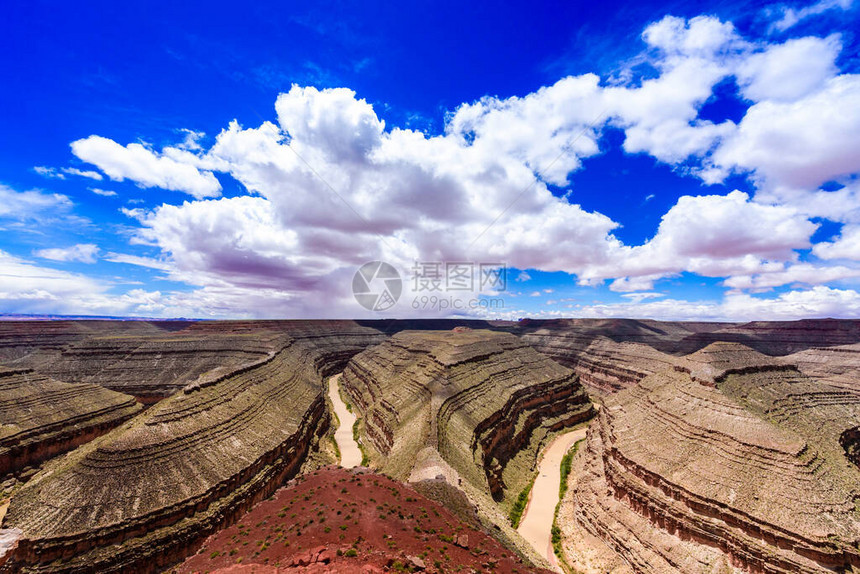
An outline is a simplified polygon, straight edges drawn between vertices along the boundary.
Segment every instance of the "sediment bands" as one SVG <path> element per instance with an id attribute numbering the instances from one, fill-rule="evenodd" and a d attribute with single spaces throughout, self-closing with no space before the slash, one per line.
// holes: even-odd
<path id="1" fill-rule="evenodd" d="M 28 370 L 0 369 L 0 468 L 0 481 L 7 473 L 13 473 L 71 449 L 109 431 L 139 412 L 142 408 L 133 397 L 108 390 L 93 384 L 68 384 L 53 380 Z"/>
<path id="2" fill-rule="evenodd" d="M 856 417 L 856 403 L 849 398 L 840 401 L 806 402 L 802 397 L 822 385 L 807 379 L 796 369 L 737 345 L 717 344 L 685 359 L 681 366 L 644 378 L 637 386 L 611 396 L 590 429 L 585 455 L 585 469 L 574 490 L 575 516 L 569 516 L 621 553 L 638 572 L 665 572 L 718 571 L 717 566 L 754 572 L 797 573 L 851 572 L 860 566 L 860 531 L 856 503 L 860 495 L 860 472 L 846 463 L 829 420 Z M 781 416 L 789 402 L 792 417 Z"/>
<path id="3" fill-rule="evenodd" d="M 193 552 L 201 538 L 227 523 L 296 474 L 316 440 L 328 428 L 321 373 L 337 367 L 351 353 L 379 337 L 378 332 L 353 326 L 340 326 L 345 342 L 338 340 L 338 328 L 297 328 L 281 348 L 252 364 L 198 380 L 112 432 L 49 464 L 14 496 L 2 527 L 20 529 L 24 534 L 4 571 L 45 572 L 152 572 Z"/>
<path id="4" fill-rule="evenodd" d="M 511 334 L 469 330 L 457 332 L 430 332 L 402 331 L 384 343 L 354 357 L 347 366 L 342 379 L 346 389 L 364 415 L 364 433 L 381 459 L 381 468 L 405 478 L 413 469 L 418 451 L 427 446 L 434 447 L 463 478 L 501 498 L 508 487 L 505 471 L 513 457 L 523 455 L 530 461 L 525 471 L 517 473 L 520 480 L 527 479 L 539 446 L 547 433 L 578 423 L 591 415 L 593 407 L 570 370 L 546 358 Z"/>

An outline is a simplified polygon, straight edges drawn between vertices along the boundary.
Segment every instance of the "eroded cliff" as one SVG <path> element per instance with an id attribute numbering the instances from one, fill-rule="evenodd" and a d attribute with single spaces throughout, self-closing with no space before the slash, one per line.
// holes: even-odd
<path id="1" fill-rule="evenodd" d="M 224 372 L 220 370 L 203 374 L 183 389 L 113 431 L 50 463 L 14 495 L 1 527 L 20 534 L 16 547 L 2 570 L 14 572 L 154 572 L 194 551 L 201 538 L 231 521 L 298 472 L 307 455 L 330 424 L 323 393 L 323 374 L 341 366 L 347 356 L 382 338 L 378 332 L 345 322 L 324 324 L 291 324 L 292 335 L 281 334 L 280 347 L 258 360 Z"/>
<path id="2" fill-rule="evenodd" d="M 12 485 L 16 481 L 13 477 L 25 469 L 30 468 L 53 456 L 63 453 L 107 432 L 137 414 L 143 408 L 133 397 L 108 390 L 94 384 L 68 384 L 37 374 L 30 370 L 0 368 L 0 484 Z"/>
<path id="3" fill-rule="evenodd" d="M 577 528 L 605 542 L 637 572 L 720 572 L 734 570 L 775 573 L 851 572 L 860 567 L 860 509 L 860 470 L 849 463 L 838 441 L 841 431 L 860 417 L 857 399 L 805 376 L 794 366 L 736 344 L 718 343 L 683 359 L 677 366 L 644 378 L 638 385 L 609 397 L 589 432 L 586 447 L 577 461 L 575 485 L 562 507 L 559 521 L 566 536 L 565 550 L 572 563 L 587 553 Z"/>
<path id="4" fill-rule="evenodd" d="M 405 480 L 421 462 L 432 456 L 421 450 L 430 446 L 467 481 L 488 491 L 499 501 L 513 491 L 515 496 L 529 478 L 541 445 L 550 433 L 586 420 L 592 414 L 592 407 L 573 372 L 536 352 L 512 334 L 465 330 L 461 331 L 404 331 L 354 357 L 347 366 L 342 379 L 345 388 L 363 415 L 364 431 L 372 456 L 382 469 Z"/>

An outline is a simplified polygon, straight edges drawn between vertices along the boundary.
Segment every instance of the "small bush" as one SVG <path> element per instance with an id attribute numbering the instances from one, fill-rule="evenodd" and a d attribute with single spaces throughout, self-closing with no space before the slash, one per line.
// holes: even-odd
<path id="1" fill-rule="evenodd" d="M 515 530 L 519 525 L 526 507 L 528 503 L 530 492 L 533 486 L 536 475 L 520 493 L 509 514 L 509 521 Z"/>

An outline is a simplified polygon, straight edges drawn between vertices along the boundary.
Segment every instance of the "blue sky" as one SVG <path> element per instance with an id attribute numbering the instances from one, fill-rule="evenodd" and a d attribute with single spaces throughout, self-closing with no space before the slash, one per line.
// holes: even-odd
<path id="1" fill-rule="evenodd" d="M 3 118 L 0 161 L 0 312 L 195 317 L 355 317 L 453 314 L 450 309 L 416 309 L 409 289 L 396 306 L 380 314 L 362 309 L 351 295 L 351 278 L 362 261 L 386 259 L 408 277 L 413 261 L 504 262 L 510 279 L 504 292 L 443 293 L 446 298 L 502 301 L 503 307 L 464 311 L 475 316 L 629 316 L 674 319 L 770 319 L 860 315 L 860 80 L 858 76 L 858 6 L 848 0 L 756 4 L 738 2 L 485 4 L 415 3 L 393 9 L 382 3 L 317 3 L 310 7 L 263 2 L 247 6 L 13 2 L 6 5 L 0 29 Z"/>

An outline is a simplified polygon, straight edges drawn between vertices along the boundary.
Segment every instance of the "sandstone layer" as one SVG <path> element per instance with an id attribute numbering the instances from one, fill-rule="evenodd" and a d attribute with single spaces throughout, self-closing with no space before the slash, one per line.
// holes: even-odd
<path id="1" fill-rule="evenodd" d="M 404 331 L 354 357 L 343 373 L 342 384 L 362 414 L 364 436 L 373 461 L 383 470 L 401 479 L 407 479 L 418 465 L 433 458 L 426 448 L 432 449 L 465 480 L 501 500 L 512 492 L 516 495 L 529 478 L 541 445 L 550 433 L 586 420 L 592 413 L 592 407 L 573 372 L 546 358 L 511 334 L 466 330 L 462 331 Z"/>
<path id="2" fill-rule="evenodd" d="M 0 324 L 0 358 L 5 351 L 7 365 L 30 367 L 39 372 L 67 382 L 93 383 L 135 396 L 144 403 L 152 403 L 171 395 L 201 376 L 215 376 L 260 360 L 282 345 L 285 335 L 315 340 L 322 348 L 333 341 L 341 356 L 331 358 L 343 362 L 367 344 L 381 340 L 381 335 L 375 330 L 346 321 L 261 321 L 177 322 L 81 322 L 52 323 L 20 323 Z M 24 344 L 13 347 L 16 334 Z"/>
<path id="3" fill-rule="evenodd" d="M 638 385 L 605 398 L 605 404 L 589 430 L 586 446 L 577 458 L 574 482 L 558 518 L 566 538 L 564 548 L 569 562 L 584 569 L 580 559 L 588 553 L 578 529 L 608 544 L 635 572 L 723 572 L 738 571 L 780 573 L 856 572 L 860 567 L 860 469 L 851 464 L 839 442 L 844 430 L 860 423 L 860 397 L 806 376 L 795 366 L 738 344 L 717 343 L 680 360 L 676 366 L 642 379 Z"/>
<path id="4" fill-rule="evenodd" d="M 788 322 L 714 323 L 677 322 L 621 319 L 560 319 L 547 321 L 525 320 L 507 329 L 516 333 L 539 351 L 574 370 L 590 391 L 600 394 L 616 392 L 637 383 L 645 377 L 659 372 L 676 363 L 679 358 L 699 350 L 713 343 L 726 342 L 739 343 L 770 356 L 782 356 L 808 350 L 806 361 L 802 358 L 792 362 L 820 362 L 827 370 L 834 355 L 818 353 L 827 349 L 848 349 L 860 342 L 860 322 L 828 319 Z M 852 367 L 856 367 L 858 362 L 855 354 Z"/>
<path id="5" fill-rule="evenodd" d="M 341 367 L 348 355 L 381 338 L 378 332 L 347 322 L 319 324 L 292 324 L 282 328 L 280 347 L 259 360 L 227 372 L 209 372 L 115 430 L 49 463 L 14 496 L 1 527 L 22 533 L 15 549 L 1 570 L 13 572 L 153 572 L 191 553 L 202 537 L 227 524 L 298 472 L 308 453 L 330 426 L 325 405 L 323 375 Z"/>
<path id="6" fill-rule="evenodd" d="M 138 413 L 143 408 L 133 397 L 108 390 L 93 384 L 68 384 L 51 379 L 28 370 L 0 369 L 0 484 L 12 476 L 51 457 L 65 452 L 109 431 Z"/>

